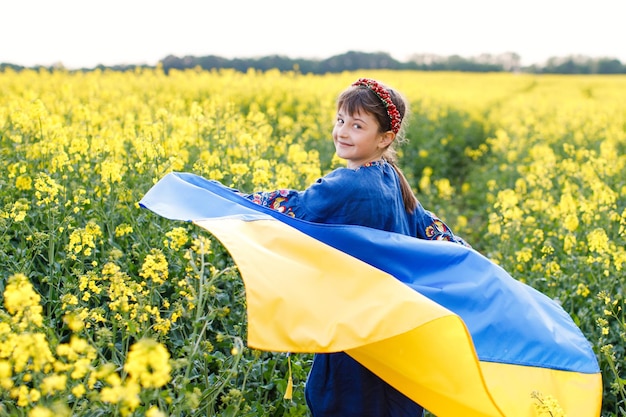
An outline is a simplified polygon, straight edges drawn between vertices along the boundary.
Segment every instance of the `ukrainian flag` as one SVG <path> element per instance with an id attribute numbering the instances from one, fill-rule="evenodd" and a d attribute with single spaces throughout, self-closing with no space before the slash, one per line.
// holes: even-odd
<path id="1" fill-rule="evenodd" d="M 248 313 L 248 346 L 262 350 L 292 352 L 346 352 L 397 389 L 439 417 L 535 416 L 536 394 L 556 400 L 568 417 L 600 416 L 602 381 L 596 357 L 589 343 L 565 311 L 554 301 L 515 279 L 475 250 L 450 242 L 428 241 L 359 226 L 317 224 L 296 219 L 255 204 L 220 184 L 189 173 L 169 173 L 141 199 L 140 205 L 166 218 L 193 222 L 215 235 L 231 254 L 244 280 Z"/>

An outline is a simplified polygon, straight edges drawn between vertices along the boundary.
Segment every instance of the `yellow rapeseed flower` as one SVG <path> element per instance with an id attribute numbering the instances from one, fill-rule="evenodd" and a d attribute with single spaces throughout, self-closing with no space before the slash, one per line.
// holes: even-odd
<path id="1" fill-rule="evenodd" d="M 575 249 L 577 241 L 576 236 L 571 234 L 569 234 L 564 237 L 563 242 L 563 249 L 566 254 L 571 254 L 572 250 Z"/>
<path id="2" fill-rule="evenodd" d="M 164 246 L 176 251 L 187 244 L 189 240 L 189 237 L 186 229 L 182 227 L 176 227 L 166 233 L 167 240 L 164 241 Z"/>
<path id="3" fill-rule="evenodd" d="M 488 232 L 489 235 L 498 236 L 501 234 L 502 230 L 501 220 L 497 213 L 490 213 L 489 215 Z"/>
<path id="4" fill-rule="evenodd" d="M 161 250 L 153 248 L 144 260 L 139 275 L 147 280 L 152 280 L 152 282 L 158 285 L 163 283 L 168 277 L 169 273 L 167 260 Z"/>
<path id="5" fill-rule="evenodd" d="M 80 315 L 72 313 L 66 313 L 63 319 L 66 324 L 71 331 L 76 332 L 80 331 L 81 330 L 85 327 L 85 324 Z"/>
<path id="6" fill-rule="evenodd" d="M 613 258 L 613 263 L 617 272 L 622 271 L 623 268 L 626 263 L 626 249 L 623 247 L 618 247 L 612 252 Z"/>
<path id="7" fill-rule="evenodd" d="M 8 313 L 13 316 L 13 321 L 21 330 L 31 326 L 41 327 L 43 324 L 42 308 L 40 304 L 40 298 L 39 293 L 35 292 L 27 277 L 21 273 L 10 276 L 4 292 L 4 305 Z"/>
<path id="8" fill-rule="evenodd" d="M 95 249 L 98 242 L 98 238 L 102 237 L 102 231 L 99 225 L 93 221 L 89 221 L 84 228 L 75 229 L 70 235 L 67 250 L 75 260 L 77 255 L 82 253 L 85 256 L 91 256 L 94 248 Z"/>
<path id="9" fill-rule="evenodd" d="M 31 177 L 27 175 L 21 175 L 16 178 L 15 185 L 18 190 L 24 191 L 32 189 L 33 183 L 32 185 L 33 182 Z"/>
<path id="10" fill-rule="evenodd" d="M 115 404 L 119 404 L 121 409 L 120 413 L 124 416 L 128 415 L 138 407 L 141 403 L 139 396 L 141 389 L 139 385 L 133 382 L 130 382 L 126 384 L 116 383 L 111 386 L 104 387 L 100 392 L 100 400 L 107 403 Z"/>
<path id="11" fill-rule="evenodd" d="M 568 213 L 563 220 L 563 225 L 568 231 L 573 232 L 577 229 L 579 225 L 579 221 L 577 215 L 574 213 Z"/>
<path id="12" fill-rule="evenodd" d="M 81 384 L 77 384 L 79 385 L 74 386 L 71 391 L 73 395 L 77 398 L 79 398 L 83 397 L 86 393 L 87 391 L 85 385 Z"/>
<path id="13" fill-rule="evenodd" d="M 191 250 L 195 253 L 199 255 L 207 255 L 212 253 L 212 246 L 210 237 L 206 235 L 199 235 L 193 240 Z"/>
<path id="14" fill-rule="evenodd" d="M 609 239 L 604 229 L 597 228 L 587 233 L 587 241 L 589 246 L 589 250 L 601 254 L 606 253 L 609 249 Z"/>
<path id="15" fill-rule="evenodd" d="M 92 368 L 92 364 L 93 358 L 85 357 L 87 358 L 82 358 L 78 360 L 72 364 L 73 368 L 72 372 L 70 373 L 70 377 L 75 380 L 80 380 L 85 377 Z"/>
<path id="16" fill-rule="evenodd" d="M 450 200 L 453 196 L 455 192 L 454 188 L 451 185 L 449 180 L 444 178 L 445 179 L 438 179 L 433 182 L 437 190 L 438 196 L 443 200 Z"/>
<path id="17" fill-rule="evenodd" d="M 562 408 L 558 402 L 553 396 L 549 395 L 544 395 L 538 392 L 533 392 L 530 396 L 538 401 L 534 405 L 534 409 L 536 413 L 537 417 L 566 417 L 566 416 Z"/>
<path id="18" fill-rule="evenodd" d="M 137 381 L 143 388 L 158 388 L 166 384 L 170 379 L 171 366 L 169 362 L 170 356 L 166 348 L 161 344 L 151 339 L 143 339 L 132 345 L 123 369 L 128 372 L 130 380 Z"/>
<path id="19" fill-rule="evenodd" d="M 517 194 L 514 190 L 510 189 L 506 189 L 499 192 L 498 191 L 497 200 L 494 207 L 500 210 L 502 216 L 504 221 L 510 221 L 521 220 L 523 213 L 519 206 L 519 199 Z"/>
<path id="20" fill-rule="evenodd" d="M 57 417 L 56 412 L 44 406 L 38 405 L 34 407 L 28 412 L 28 417 Z"/>
<path id="21" fill-rule="evenodd" d="M 119 161 L 111 159 L 107 159 L 99 165 L 101 181 L 105 186 L 110 187 L 110 185 L 114 183 L 118 183 L 122 181 L 122 176 L 126 170 L 126 166 Z"/>
<path id="22" fill-rule="evenodd" d="M 532 258 L 532 251 L 529 247 L 525 247 L 520 250 L 515 252 L 517 262 L 525 263 L 530 261 Z"/>
<path id="23" fill-rule="evenodd" d="M 254 161 L 252 169 L 252 181 L 253 189 L 265 189 L 269 188 L 271 184 L 272 172 L 272 164 L 269 160 L 262 159 Z"/>
<path id="24" fill-rule="evenodd" d="M 579 283 L 577 287 L 576 293 L 579 295 L 583 296 L 581 297 L 586 297 L 590 294 L 590 290 L 589 289 L 585 284 L 581 283 Z"/>
<path id="25" fill-rule="evenodd" d="M 115 229 L 115 236 L 117 237 L 121 237 L 132 233 L 134 231 L 133 230 L 132 226 L 125 223 L 118 225 Z"/>
<path id="26" fill-rule="evenodd" d="M 11 389 L 13 386 L 13 382 L 12 375 L 13 377 L 12 367 L 9 361 L 0 358 L 0 388 L 7 390 Z"/>
<path id="27" fill-rule="evenodd" d="M 160 411 L 158 407 L 154 406 L 151 406 L 146 412 L 145 416 L 148 417 L 167 417 L 167 416 L 164 412 Z"/>
<path id="28" fill-rule="evenodd" d="M 53 395 L 58 392 L 63 392 L 67 387 L 67 375 L 52 374 L 45 377 L 42 381 L 39 388 L 44 395 Z"/>
<path id="29" fill-rule="evenodd" d="M 10 276 L 4 292 L 4 305 L 6 309 L 10 314 L 14 315 L 26 308 L 39 305 L 40 299 L 39 294 L 35 292 L 27 277 L 21 273 Z"/>
<path id="30" fill-rule="evenodd" d="M 35 180 L 35 188 L 36 190 L 35 195 L 37 199 L 37 205 L 41 206 L 53 204 L 58 204 L 58 196 L 61 191 L 63 191 L 63 187 L 61 185 L 48 175 L 44 173 L 40 173 Z"/>
<path id="31" fill-rule="evenodd" d="M 13 398 L 17 400 L 16 402 L 19 407 L 25 407 L 32 403 L 36 403 L 41 397 L 40 391 L 34 388 L 30 388 L 25 385 L 20 385 L 11 389 L 9 395 Z"/>
<path id="32" fill-rule="evenodd" d="M 23 333 L 17 334 L 11 339 L 14 347 L 11 357 L 13 361 L 14 372 L 18 373 L 29 370 L 38 372 L 45 371 L 56 361 L 50 349 L 50 347 L 45 335 L 42 333 Z"/>

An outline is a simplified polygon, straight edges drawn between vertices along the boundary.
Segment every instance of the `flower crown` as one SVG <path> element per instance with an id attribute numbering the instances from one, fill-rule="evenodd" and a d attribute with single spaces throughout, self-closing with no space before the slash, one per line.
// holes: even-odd
<path id="1" fill-rule="evenodd" d="M 391 122 L 391 130 L 396 134 L 399 132 L 401 124 L 402 118 L 396 106 L 393 102 L 390 94 L 388 90 L 376 81 L 368 78 L 361 78 L 352 84 L 352 86 L 364 86 L 366 87 L 376 94 L 386 107 L 386 110 Z"/>

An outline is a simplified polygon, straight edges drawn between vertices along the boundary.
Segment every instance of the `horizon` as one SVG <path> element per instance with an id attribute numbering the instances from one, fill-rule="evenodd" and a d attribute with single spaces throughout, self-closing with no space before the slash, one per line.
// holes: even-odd
<path id="1" fill-rule="evenodd" d="M 170 54 L 150 63 L 144 62 L 138 62 L 114 63 L 107 65 L 103 64 L 99 64 L 92 66 L 80 67 L 68 67 L 62 62 L 56 62 L 44 65 L 42 64 L 26 65 L 0 61 L 0 65 L 17 65 L 25 68 L 52 67 L 60 67 L 72 70 L 89 70 L 100 66 L 107 67 L 126 67 L 141 66 L 154 67 L 167 58 L 171 56 L 179 59 L 183 59 L 188 57 L 195 58 L 201 58 L 212 56 L 229 60 L 234 60 L 238 59 L 245 60 L 249 59 L 252 60 L 261 59 L 276 56 L 293 60 L 300 60 L 321 61 L 350 53 L 365 54 L 387 54 L 400 63 L 405 63 L 412 62 L 418 57 L 435 57 L 445 59 L 455 56 L 459 56 L 470 61 L 480 62 L 481 57 L 491 56 L 496 58 L 501 55 L 510 54 L 515 54 L 514 50 L 495 54 L 484 53 L 474 56 L 462 56 L 457 54 L 447 55 L 443 55 L 431 53 L 416 53 L 403 60 L 393 57 L 390 53 L 383 51 L 370 52 L 353 50 L 349 50 L 344 52 L 325 57 L 308 58 L 306 57 L 295 57 L 282 54 L 271 54 L 259 56 L 238 56 L 230 58 L 215 54 L 201 55 L 178 55 Z M 616 57 L 602 56 L 591 56 L 579 54 L 564 56 L 555 56 L 549 57 L 543 62 L 536 62 L 528 64 L 521 64 L 522 69 L 534 66 L 541 67 L 546 66 L 549 61 L 553 59 L 562 60 L 575 59 L 588 59 L 596 61 L 603 59 L 616 59 L 626 66 L 626 61 L 623 61 Z M 523 57 L 520 56 L 520 62 L 523 62 Z"/>

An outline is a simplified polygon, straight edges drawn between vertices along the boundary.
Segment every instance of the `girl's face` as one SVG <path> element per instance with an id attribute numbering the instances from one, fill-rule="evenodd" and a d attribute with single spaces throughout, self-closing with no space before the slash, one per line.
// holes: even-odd
<path id="1" fill-rule="evenodd" d="M 343 108 L 338 111 L 336 123 L 333 129 L 333 139 L 337 155 L 341 158 L 347 161 L 348 168 L 355 169 L 367 163 L 380 159 L 384 151 L 394 139 L 395 135 L 391 131 L 383 133 L 379 133 L 379 126 L 377 121 L 374 116 L 365 112 L 356 113 L 350 116 Z"/>

